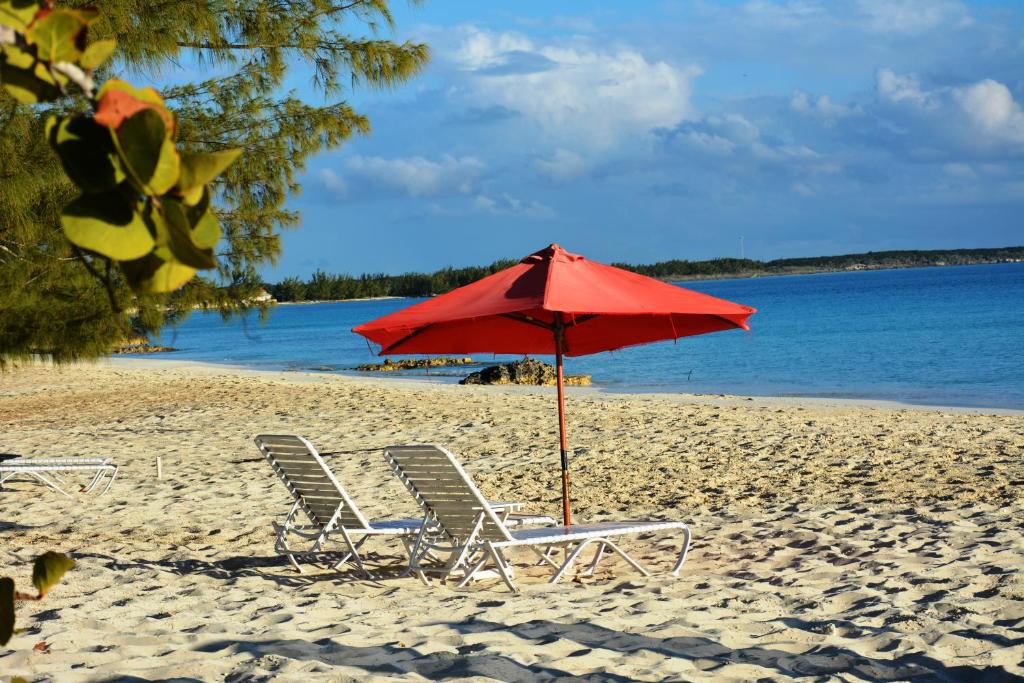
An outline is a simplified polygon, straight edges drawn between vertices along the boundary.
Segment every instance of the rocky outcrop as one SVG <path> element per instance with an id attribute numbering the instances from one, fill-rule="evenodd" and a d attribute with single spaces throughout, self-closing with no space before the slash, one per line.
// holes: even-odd
<path id="1" fill-rule="evenodd" d="M 155 345 L 151 344 L 148 338 L 140 336 L 124 339 L 119 347 L 112 352 L 115 354 L 142 354 L 166 352 L 177 351 L 174 347 Z"/>
<path id="2" fill-rule="evenodd" d="M 470 357 L 457 358 L 453 357 L 443 357 L 441 358 L 411 359 L 402 359 L 398 360 L 386 359 L 382 364 L 367 364 L 358 366 L 353 370 L 369 372 L 390 372 L 400 370 L 418 369 L 473 364 L 477 363 Z"/>
<path id="3" fill-rule="evenodd" d="M 556 385 L 556 374 L 555 369 L 552 365 L 533 359 L 525 359 L 520 361 L 486 367 L 480 371 L 472 373 L 462 380 L 459 384 L 485 384 Z M 586 375 L 564 376 L 564 384 L 586 386 L 591 384 L 591 375 Z"/>

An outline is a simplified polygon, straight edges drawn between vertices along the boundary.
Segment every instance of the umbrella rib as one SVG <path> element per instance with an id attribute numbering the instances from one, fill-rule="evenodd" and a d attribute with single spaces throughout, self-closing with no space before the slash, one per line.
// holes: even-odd
<path id="1" fill-rule="evenodd" d="M 434 325 L 426 325 L 413 330 L 412 332 L 401 338 L 397 341 L 382 349 L 379 355 L 386 355 L 392 353 L 396 353 L 394 349 L 410 340 L 433 326 Z"/>
<path id="2" fill-rule="evenodd" d="M 501 317 L 536 326 L 551 332 L 555 329 L 553 326 L 521 313 L 517 313 L 513 312 L 500 314 Z"/>
<path id="3" fill-rule="evenodd" d="M 729 324 L 730 326 L 741 329 L 745 329 L 743 325 L 739 324 L 732 320 L 720 315 L 714 314 L 704 314 L 709 317 L 718 319 Z"/>

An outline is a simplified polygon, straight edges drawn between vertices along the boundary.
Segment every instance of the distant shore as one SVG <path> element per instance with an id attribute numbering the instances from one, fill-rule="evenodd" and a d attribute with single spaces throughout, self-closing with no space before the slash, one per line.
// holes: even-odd
<path id="1" fill-rule="evenodd" d="M 843 266 L 789 266 L 770 270 L 748 269 L 709 273 L 672 273 L 664 274 L 645 271 L 656 266 L 629 266 L 630 270 L 667 282 L 715 281 L 769 277 L 824 274 L 888 270 L 901 270 L 963 266 L 996 265 L 1016 263 L 1024 263 L 1024 258 L 1014 258 L 996 259 L 970 259 L 954 262 L 937 261 L 933 262 L 910 262 L 854 263 Z M 387 296 L 291 300 L 272 299 L 277 305 L 368 301 L 397 299 L 424 298 L 445 292 L 434 292 L 430 294 L 412 294 L 405 296 Z M 273 289 L 273 285 L 269 285 L 268 291 Z M 399 278 L 404 276 L 389 276 Z"/>

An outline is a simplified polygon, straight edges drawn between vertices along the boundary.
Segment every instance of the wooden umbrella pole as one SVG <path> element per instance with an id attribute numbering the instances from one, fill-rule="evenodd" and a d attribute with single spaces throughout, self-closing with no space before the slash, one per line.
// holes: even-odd
<path id="1" fill-rule="evenodd" d="M 571 514 L 569 492 L 568 452 L 564 403 L 563 352 L 563 345 L 564 329 L 560 313 L 555 313 L 556 376 L 560 438 L 562 487 L 563 521 L 565 526 L 571 526 Z"/>

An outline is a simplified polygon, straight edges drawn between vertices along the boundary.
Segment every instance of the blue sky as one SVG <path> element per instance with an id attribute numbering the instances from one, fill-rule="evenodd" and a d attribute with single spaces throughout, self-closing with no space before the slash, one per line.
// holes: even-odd
<path id="1" fill-rule="evenodd" d="M 426 74 L 394 92 L 357 91 L 349 98 L 373 123 L 374 133 L 314 159 L 304 175 L 302 194 L 290 203 L 303 212 L 303 227 L 285 234 L 283 257 L 267 278 L 309 274 L 318 267 L 333 272 L 396 272 L 488 263 L 498 258 L 521 256 L 554 241 L 597 260 L 637 262 L 739 256 L 742 235 L 747 257 L 763 259 L 889 249 L 1024 245 L 1024 5 L 1017 0 L 777 0 L 666 2 L 427 1 L 419 5 L 396 4 L 397 38 L 429 42 L 435 55 Z"/>

